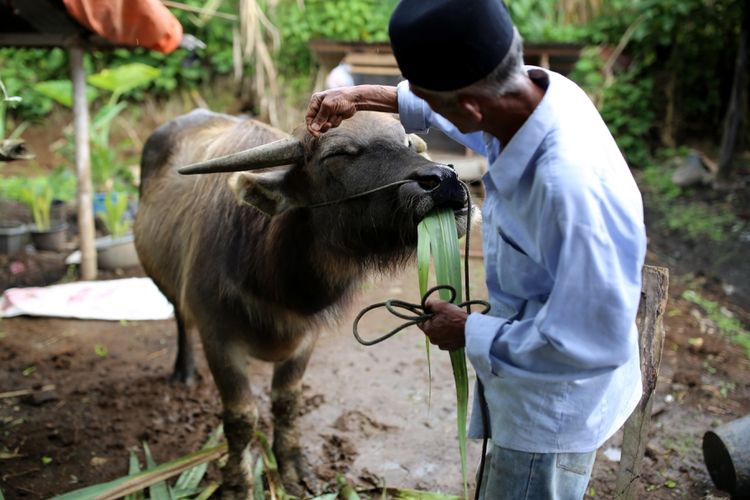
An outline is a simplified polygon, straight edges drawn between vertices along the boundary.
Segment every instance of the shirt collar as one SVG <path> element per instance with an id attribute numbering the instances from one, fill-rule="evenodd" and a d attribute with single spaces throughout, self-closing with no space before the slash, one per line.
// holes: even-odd
<path id="1" fill-rule="evenodd" d="M 500 153 L 489 167 L 487 175 L 491 176 L 493 182 L 500 195 L 506 197 L 514 192 L 531 159 L 552 127 L 553 108 L 552 103 L 558 90 L 559 83 L 552 73 L 541 68 L 527 66 L 526 68 L 529 72 L 542 71 L 547 74 L 548 82 L 547 88 L 543 98 L 523 125 L 514 135 L 506 146 L 501 148 Z"/>

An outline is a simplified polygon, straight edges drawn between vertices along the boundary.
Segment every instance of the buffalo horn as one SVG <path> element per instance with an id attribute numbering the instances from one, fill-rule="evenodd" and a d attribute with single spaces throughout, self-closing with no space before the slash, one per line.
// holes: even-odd
<path id="1" fill-rule="evenodd" d="M 179 168 L 178 173 L 186 175 L 212 173 L 246 171 L 291 164 L 302 158 L 304 154 L 303 146 L 297 138 L 286 138 L 239 152 L 205 161 L 195 163 Z"/>

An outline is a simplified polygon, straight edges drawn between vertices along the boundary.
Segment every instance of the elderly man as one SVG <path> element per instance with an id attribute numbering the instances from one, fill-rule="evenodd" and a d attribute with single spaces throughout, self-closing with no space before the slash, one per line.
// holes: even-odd
<path id="1" fill-rule="evenodd" d="M 635 319 L 646 245 L 641 196 L 622 155 L 595 107 L 580 88 L 558 73 L 523 65 L 521 40 L 501 0 L 402 0 L 392 15 L 389 28 L 393 51 L 405 81 L 396 87 L 358 86 L 321 92 L 312 96 L 307 117 L 308 131 L 317 136 L 360 110 L 396 111 L 408 132 L 419 132 L 434 127 L 488 158 L 489 168 L 483 179 L 486 195 L 483 207 L 483 242 L 487 284 L 492 308 L 490 315 L 470 314 L 442 300 L 429 302 L 434 316 L 421 327 L 432 343 L 446 350 L 464 346 L 479 379 L 469 436 L 489 436 L 492 442 L 480 480 L 480 499 L 580 499 L 585 493 L 597 449 L 622 425 L 642 395 Z"/>

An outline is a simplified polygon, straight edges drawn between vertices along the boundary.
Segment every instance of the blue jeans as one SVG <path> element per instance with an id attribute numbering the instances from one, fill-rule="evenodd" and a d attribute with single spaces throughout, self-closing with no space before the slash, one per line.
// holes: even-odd
<path id="1" fill-rule="evenodd" d="M 531 453 L 512 450 L 493 445 L 486 456 L 479 497 L 482 500 L 581 500 L 585 494 L 597 451 L 586 453 Z"/>

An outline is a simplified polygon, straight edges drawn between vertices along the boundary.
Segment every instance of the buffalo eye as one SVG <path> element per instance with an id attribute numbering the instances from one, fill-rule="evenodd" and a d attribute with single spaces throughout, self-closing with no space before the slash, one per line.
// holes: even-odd
<path id="1" fill-rule="evenodd" d="M 346 147 L 334 150 L 327 153 L 321 158 L 321 161 L 326 161 L 334 158 L 349 157 L 353 157 L 359 155 L 359 149 L 352 147 Z"/>

